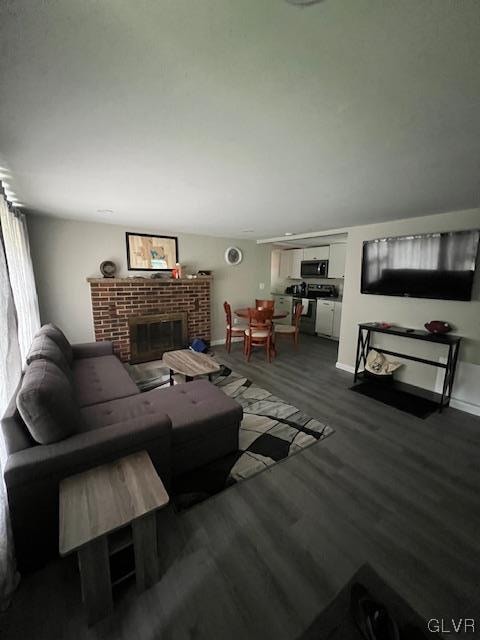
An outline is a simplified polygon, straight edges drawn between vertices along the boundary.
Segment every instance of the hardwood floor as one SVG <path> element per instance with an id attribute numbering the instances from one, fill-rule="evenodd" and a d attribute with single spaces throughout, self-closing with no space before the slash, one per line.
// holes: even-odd
<path id="1" fill-rule="evenodd" d="M 88 630 L 80 598 L 78 576 L 72 559 L 59 560 L 23 581 L 2 621 L 2 638 L 137 639 L 294 639 L 307 627 L 362 564 L 367 562 L 425 618 L 477 617 L 480 600 L 479 542 L 480 538 L 480 418 L 451 409 L 422 421 L 350 391 L 352 376 L 335 368 L 336 345 L 330 341 L 302 336 L 298 353 L 286 341 L 280 343 L 278 358 L 268 366 L 262 352 L 253 354 L 251 363 L 246 365 L 240 345 L 234 344 L 229 356 L 218 346 L 218 359 L 335 429 L 335 434 L 301 453 L 183 513 L 164 512 L 159 527 L 163 576 L 159 583 L 137 598 L 134 587 L 122 595 L 112 617 Z"/>

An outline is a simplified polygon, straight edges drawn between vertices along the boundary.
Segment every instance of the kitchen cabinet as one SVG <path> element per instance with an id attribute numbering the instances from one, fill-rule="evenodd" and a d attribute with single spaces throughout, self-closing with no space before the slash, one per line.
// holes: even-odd
<path id="1" fill-rule="evenodd" d="M 329 260 L 330 246 L 326 245 L 327 246 L 313 247 L 308 247 L 303 250 L 303 260 Z"/>
<path id="2" fill-rule="evenodd" d="M 304 249 L 295 249 L 290 251 L 292 255 L 291 271 L 290 278 L 297 279 L 301 279 L 301 263 L 304 258 Z"/>
<path id="3" fill-rule="evenodd" d="M 284 280 L 291 277 L 292 267 L 292 251 L 288 250 L 288 251 L 280 251 L 279 272 L 279 279 Z"/>
<path id="4" fill-rule="evenodd" d="M 322 299 L 317 300 L 316 318 L 315 329 L 316 333 L 328 336 L 332 336 L 333 330 L 334 306 L 334 302 Z"/>
<path id="5" fill-rule="evenodd" d="M 334 302 L 333 322 L 332 337 L 339 339 L 340 335 L 341 316 L 342 312 L 342 303 L 337 301 Z"/>
<path id="6" fill-rule="evenodd" d="M 301 279 L 301 262 L 303 259 L 303 249 L 294 249 L 292 250 L 285 250 L 280 253 L 279 276 L 280 279 Z"/>
<path id="7" fill-rule="evenodd" d="M 346 253 L 346 243 L 339 243 L 330 245 L 330 253 L 328 269 L 328 278 L 344 278 L 345 269 Z"/>
<path id="8" fill-rule="evenodd" d="M 275 320 L 275 323 L 288 325 L 292 323 L 292 311 L 293 297 L 288 295 L 272 294 L 275 301 L 275 311 L 286 312 L 287 316 L 281 319 Z"/>

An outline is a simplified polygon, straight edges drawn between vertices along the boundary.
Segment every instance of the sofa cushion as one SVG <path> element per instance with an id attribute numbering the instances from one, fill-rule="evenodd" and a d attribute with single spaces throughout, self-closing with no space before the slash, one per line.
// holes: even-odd
<path id="1" fill-rule="evenodd" d="M 149 414 L 160 413 L 167 414 L 172 423 L 172 439 L 174 445 L 202 438 L 228 425 L 240 423 L 243 413 L 242 406 L 205 379 L 171 387 L 155 389 L 130 398 L 125 398 L 88 407 L 82 408 L 81 413 L 85 429 L 93 429 L 143 416 Z"/>
<path id="2" fill-rule="evenodd" d="M 19 383 L 15 392 L 11 398 L 4 414 L 1 420 L 1 425 L 6 452 L 8 456 L 16 452 L 32 447 L 36 444 L 20 415 L 17 406 L 17 396 L 23 380 L 23 375 L 22 379 Z"/>
<path id="3" fill-rule="evenodd" d="M 201 438 L 226 426 L 233 424 L 240 424 L 243 416 L 243 408 L 239 403 L 225 394 L 217 387 L 206 380 L 198 380 L 198 381 L 177 385 L 170 389 L 166 398 L 161 398 L 162 389 L 158 389 L 148 392 L 152 397 L 156 391 L 157 401 L 161 406 L 172 422 L 172 439 L 174 444 L 184 443 Z"/>
<path id="4" fill-rule="evenodd" d="M 54 341 L 62 352 L 68 363 L 70 367 L 73 360 L 72 348 L 68 340 L 65 335 L 57 326 L 52 323 L 50 323 L 42 326 L 36 335 L 47 335 L 50 339 Z"/>
<path id="5" fill-rule="evenodd" d="M 27 365 L 30 365 L 33 361 L 41 359 L 46 359 L 56 364 L 70 379 L 71 375 L 71 370 L 68 362 L 63 352 L 55 342 L 46 334 L 38 333 L 33 340 L 26 358 Z"/>
<path id="6" fill-rule="evenodd" d="M 73 385 L 78 403 L 82 407 L 107 402 L 111 400 L 139 394 L 139 390 L 125 368 L 116 356 L 110 355 L 75 360 L 72 365 Z"/>
<path id="7" fill-rule="evenodd" d="M 37 359 L 30 364 L 25 373 L 20 390 L 17 396 L 17 406 L 20 414 L 34 440 L 41 444 L 48 444 L 60 441 L 81 430 L 81 418 L 79 408 L 75 400 L 71 385 L 65 373 L 54 363 L 45 359 Z"/>

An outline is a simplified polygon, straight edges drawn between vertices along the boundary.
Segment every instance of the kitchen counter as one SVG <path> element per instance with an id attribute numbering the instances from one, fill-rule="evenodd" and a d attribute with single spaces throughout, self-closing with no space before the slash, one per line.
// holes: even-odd
<path id="1" fill-rule="evenodd" d="M 278 296 L 286 298 L 297 298 L 299 299 L 307 296 L 296 295 L 277 292 L 271 292 L 270 295 L 273 296 Z M 336 297 L 325 297 L 315 298 L 318 300 L 328 300 L 337 302 L 342 303 L 343 301 L 343 296 L 338 296 Z M 312 299 L 316 299 L 314 298 L 309 298 Z"/>

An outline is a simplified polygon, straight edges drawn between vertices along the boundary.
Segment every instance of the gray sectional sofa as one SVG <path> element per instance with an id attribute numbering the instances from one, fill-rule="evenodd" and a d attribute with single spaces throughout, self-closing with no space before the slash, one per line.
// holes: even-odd
<path id="1" fill-rule="evenodd" d="M 201 466 L 238 449 L 238 432 L 243 413 L 241 406 L 205 379 L 141 393 L 120 361 L 114 356 L 111 342 L 70 345 L 62 332 L 53 325 L 44 325 L 35 338 L 27 359 L 27 366 L 22 379 L 1 422 L 8 456 L 4 470 L 18 565 L 22 571 L 35 568 L 58 553 L 58 490 L 61 479 L 136 451 L 146 450 L 167 487 L 172 477 Z"/>

